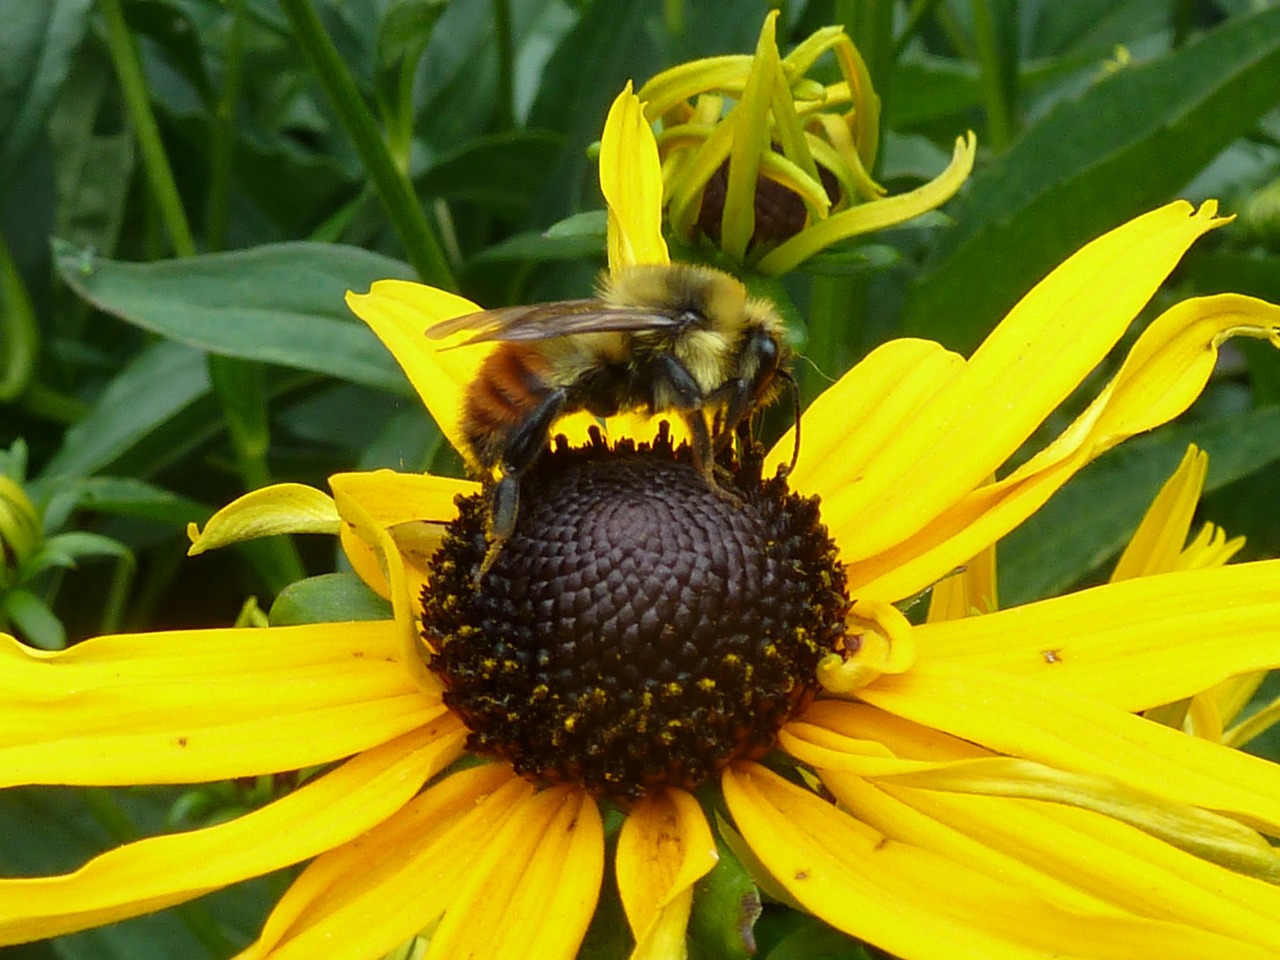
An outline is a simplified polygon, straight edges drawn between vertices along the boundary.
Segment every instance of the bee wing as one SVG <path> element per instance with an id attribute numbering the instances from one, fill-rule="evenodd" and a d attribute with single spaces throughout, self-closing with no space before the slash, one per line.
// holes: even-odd
<path id="1" fill-rule="evenodd" d="M 604 332 L 632 332 L 676 327 L 682 322 L 676 314 L 653 309 L 613 306 L 594 298 L 495 309 L 461 316 L 436 324 L 426 331 L 428 338 L 441 339 L 461 331 L 474 331 L 474 335 L 458 347 L 485 341 L 525 341 L 546 339 L 581 333 Z"/>

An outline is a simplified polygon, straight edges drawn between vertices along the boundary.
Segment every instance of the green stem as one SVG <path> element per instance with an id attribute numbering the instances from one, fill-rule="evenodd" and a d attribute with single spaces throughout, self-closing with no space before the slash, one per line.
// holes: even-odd
<path id="1" fill-rule="evenodd" d="M 98 7 L 106 23 L 107 43 L 139 146 L 149 186 L 171 240 L 175 252 L 182 257 L 195 255 L 196 246 L 158 130 L 136 44 L 126 24 L 120 0 L 98 0 Z"/>
<path id="2" fill-rule="evenodd" d="M 137 48 L 125 22 L 120 0 L 97 0 L 107 24 L 108 43 L 143 157 L 153 197 L 179 258 L 196 255 L 196 247 L 159 134 Z M 250 490 L 272 482 L 266 460 L 266 398 L 261 382 L 261 372 L 253 363 L 209 354 L 206 359 L 214 390 L 220 402 L 245 487 Z M 277 550 L 282 573 L 304 576 L 304 568 L 295 546 L 289 541 Z"/>
<path id="3" fill-rule="evenodd" d="M 0 234 L 0 331 L 4 332 L 0 344 L 0 402 L 8 402 L 20 397 L 28 390 L 34 377 L 39 349 L 39 333 L 32 304 L 24 283 L 11 256 L 8 246 Z"/>
<path id="4" fill-rule="evenodd" d="M 988 123 L 988 144 L 995 152 L 1002 152 L 1012 140 L 1016 126 L 1014 104 L 1014 84 L 1006 60 L 1001 54 L 1003 46 L 997 34 L 997 26 L 991 10 L 990 0 L 971 0 L 977 54 L 982 71 L 982 83 Z"/>
<path id="5" fill-rule="evenodd" d="M 110 581 L 98 631 L 103 635 L 118 632 L 123 621 L 129 590 L 132 584 L 137 566 L 135 555 L 131 551 L 121 555 L 118 559 Z"/>
<path id="6" fill-rule="evenodd" d="M 419 203 L 407 173 L 398 168 L 379 131 L 377 123 L 360 94 L 339 53 L 326 32 L 309 0 L 278 0 L 290 21 L 296 41 L 311 64 L 343 125 L 351 137 L 411 263 L 422 280 L 449 291 L 457 291 L 457 285 L 440 245 Z"/>
<path id="7" fill-rule="evenodd" d="M 663 0 L 664 21 L 667 33 L 670 37 L 683 37 L 685 24 L 683 0 Z"/>
<path id="8" fill-rule="evenodd" d="M 909 9 L 906 21 L 894 44 L 893 57 L 895 62 L 910 41 L 916 34 L 924 20 L 930 15 L 938 4 L 940 0 L 914 0 Z"/>
<path id="9" fill-rule="evenodd" d="M 230 0 L 228 7 L 230 22 L 227 37 L 223 89 L 212 118 L 210 154 L 210 179 L 206 218 L 206 246 L 210 251 L 226 248 L 229 223 L 229 205 L 234 168 L 235 116 L 240 85 L 245 16 L 245 0 Z"/>
<path id="10" fill-rule="evenodd" d="M 514 44 L 510 0 L 493 0 L 499 72 L 499 97 L 496 120 L 499 130 L 510 130 L 515 128 L 514 90 Z"/>
<path id="11" fill-rule="evenodd" d="M 811 363 L 797 365 L 802 395 L 806 405 L 851 366 L 853 356 L 863 337 L 869 272 L 838 276 L 818 275 L 813 277 L 807 314 L 808 324 L 808 339 L 804 354 Z"/>

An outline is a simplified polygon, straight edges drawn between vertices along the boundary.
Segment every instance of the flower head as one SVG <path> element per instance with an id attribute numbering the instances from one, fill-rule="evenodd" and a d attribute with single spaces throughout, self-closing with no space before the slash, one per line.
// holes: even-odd
<path id="1" fill-rule="evenodd" d="M 669 221 L 675 235 L 690 245 L 705 236 L 732 260 L 771 275 L 784 274 L 818 252 L 847 239 L 908 220 L 942 204 L 959 189 L 972 169 L 975 147 L 972 135 L 957 141 L 952 163 L 937 179 L 910 193 L 889 198 L 871 175 L 878 147 L 880 105 L 859 52 L 840 26 L 819 29 L 783 58 L 776 43 L 777 10 L 766 15 L 754 55 L 719 56 L 682 64 L 652 77 L 639 91 L 646 119 L 662 126 L 657 138 Z M 825 84 L 808 76 L 820 58 L 833 53 L 840 80 Z"/>
<path id="2" fill-rule="evenodd" d="M 611 868 L 638 956 L 679 955 L 696 883 L 717 861 L 713 825 L 692 789 L 723 810 L 714 827 L 768 891 L 902 958 L 1138 955 L 1274 957 L 1280 937 L 1280 861 L 1263 836 L 1280 836 L 1280 768 L 1138 716 L 1236 674 L 1280 665 L 1279 562 L 1162 572 L 1003 611 L 912 626 L 895 605 L 944 578 L 1022 521 L 1092 457 L 1182 412 L 1204 386 L 1223 338 L 1244 333 L 1280 343 L 1280 308 L 1236 295 L 1184 301 L 1153 321 L 1099 397 L 1054 442 L 997 482 L 990 477 L 1114 345 L 1190 243 L 1222 221 L 1180 202 L 1149 213 L 1089 244 L 1029 293 L 969 360 L 922 340 L 894 341 L 873 352 L 810 407 L 795 470 L 769 478 L 792 454 L 787 435 L 759 462 L 725 453 L 724 470 L 744 474 L 726 492 L 751 516 L 765 486 L 786 488 L 761 515 L 820 513 L 820 524 L 785 522 L 760 545 L 737 511 L 717 508 L 660 427 L 655 440 L 623 441 L 637 426 L 624 417 L 584 448 L 571 434 L 538 461 L 521 530 L 480 586 L 468 574 L 484 552 L 484 529 L 468 522 L 478 484 L 384 471 L 331 477 L 332 497 L 294 485 L 258 491 L 218 513 L 197 537 L 195 550 L 290 527 L 339 534 L 357 572 L 392 601 L 394 620 L 104 637 L 54 657 L 0 645 L 0 771 L 5 783 L 119 784 L 193 781 L 322 767 L 296 790 L 230 823 L 125 845 L 62 877 L 0 881 L 0 943 L 33 939 L 159 908 L 238 880 L 311 858 L 243 957 L 380 956 L 408 937 L 427 936 L 429 956 L 574 957 Z M 702 732 L 726 716 L 713 697 L 677 713 L 634 713 L 633 738 L 608 738 L 623 710 L 592 712 L 595 678 L 608 677 L 635 701 L 720 683 L 726 661 L 753 680 L 776 664 L 777 595 L 765 589 L 773 542 L 807 541 L 782 560 L 797 571 L 788 595 L 799 613 L 781 627 L 805 671 L 778 684 L 769 728 L 654 779 L 629 752 Z M 438 352 L 422 331 L 476 305 L 415 284 L 383 282 L 349 301 L 392 351 L 448 437 L 458 439 L 462 393 L 492 344 Z M 719 607 L 704 616 L 734 642 L 699 667 L 700 609 L 653 624 L 656 563 L 674 579 L 727 577 L 715 601 L 736 604 L 732 631 Z M 554 712 L 566 741 L 590 723 L 578 754 L 556 754 L 555 727 L 544 727 L 538 764 L 521 752 L 522 720 L 550 701 L 540 684 L 557 674 L 587 683 L 573 710 Z M 622 814 L 613 862 L 607 866 L 603 809 Z M 645 237 L 620 236 L 618 257 L 644 256 Z M 662 656 L 630 644 L 630 634 L 657 637 Z M 613 790 L 611 769 L 642 771 Z M 546 590 L 561 575 L 585 589 Z M 645 496 L 656 483 L 686 492 Z"/>

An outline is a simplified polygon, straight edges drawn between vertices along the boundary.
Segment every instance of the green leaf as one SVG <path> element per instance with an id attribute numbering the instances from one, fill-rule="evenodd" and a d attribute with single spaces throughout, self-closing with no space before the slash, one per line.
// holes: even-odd
<path id="1" fill-rule="evenodd" d="M 690 960 L 747 960 L 755 954 L 756 946 L 753 928 L 761 910 L 760 892 L 744 867 L 720 837 L 716 837 L 719 858 L 712 870 L 695 884 L 694 900 L 688 931 Z"/>
<path id="2" fill-rule="evenodd" d="M 87 531 L 70 531 L 47 539 L 32 562 L 41 566 L 57 566 L 68 568 L 76 566 L 81 558 L 102 557 L 132 558 L 132 550 L 118 541 L 105 536 Z"/>
<path id="3" fill-rule="evenodd" d="M 1192 441 L 1210 454 L 1206 493 L 1257 471 L 1280 456 L 1280 408 L 1272 407 L 1225 419 L 1172 427 L 1123 444 L 1080 472 L 1036 514 L 1001 541 L 999 548 L 1000 603 L 1003 608 L 1060 593 L 1117 554 L 1128 540 L 1157 491 L 1177 466 Z M 1228 536 L 1246 531 L 1227 530 Z"/>
<path id="4" fill-rule="evenodd" d="M 11 179 L 23 168 L 28 152 L 44 128 L 46 119 L 86 31 L 93 0 L 44 0 L 5 5 L 3 28 L 0 32 L 0 198 L 8 191 Z"/>
<path id="5" fill-rule="evenodd" d="M 405 396 L 412 394 L 403 374 L 373 334 L 350 314 L 343 299 L 346 290 L 366 291 L 374 280 L 385 278 L 413 279 L 412 271 L 403 263 L 358 248 L 326 244 L 296 243 L 273 244 L 242 251 L 141 264 L 104 260 L 55 240 L 55 261 L 64 279 L 83 298 L 123 320 L 167 338 L 212 353 L 325 374 Z"/>
<path id="6" fill-rule="evenodd" d="M 10 623 L 28 643 L 45 650 L 60 650 L 66 647 L 66 634 L 62 623 L 44 601 L 26 589 L 18 588 L 6 592 L 0 599 L 0 623 Z"/>
<path id="7" fill-rule="evenodd" d="M 139 518 L 181 527 L 190 522 L 204 521 L 211 512 L 209 506 L 142 480 L 128 477 L 88 477 L 78 481 L 72 491 L 75 503 L 70 509 L 80 508 L 104 514 Z M 48 523 L 51 507 L 45 514 Z"/>
<path id="8" fill-rule="evenodd" d="M 94 472 L 117 460 L 143 440 L 157 440 L 156 431 L 209 392 L 209 385 L 204 354 L 183 344 L 159 342 L 144 349 L 107 387 L 90 413 L 66 432 L 62 446 L 45 467 L 44 477 L 81 476 Z M 190 430 L 182 430 L 189 440 L 196 439 Z"/>
<path id="9" fill-rule="evenodd" d="M 871 955 L 862 943 L 827 925 L 817 918 L 792 912 L 794 929 L 780 940 L 772 950 L 765 954 L 763 960 L 871 960 Z"/>
<path id="10" fill-rule="evenodd" d="M 393 617 L 390 604 L 367 587 L 354 573 L 334 573 L 309 578 L 289 585 L 276 598 L 269 612 L 269 619 L 272 626 L 363 620 L 384 620 Z"/>
<path id="11" fill-rule="evenodd" d="M 421 196 L 473 202 L 513 222 L 521 220 L 535 196 L 544 188 L 552 166 L 559 156 L 561 137 L 544 131 L 515 131 L 508 133 L 483 136 L 442 157 L 414 183 Z"/>
<path id="12" fill-rule="evenodd" d="M 1084 243 L 1129 218 L 1163 202 L 1233 139 L 1250 129 L 1276 102 L 1276 77 L 1280 75 L 1280 6 L 1229 21 L 1187 46 L 1146 63 L 1121 68 L 1048 112 L 1005 153 L 972 181 L 967 193 L 947 210 L 959 226 L 942 235 L 925 271 L 910 290 L 903 317 L 904 330 L 969 350 L 1034 283 Z"/>

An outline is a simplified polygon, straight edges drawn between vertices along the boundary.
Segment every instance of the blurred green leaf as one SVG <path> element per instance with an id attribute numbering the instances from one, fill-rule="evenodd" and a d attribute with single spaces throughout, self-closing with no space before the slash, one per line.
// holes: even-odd
<path id="1" fill-rule="evenodd" d="M 308 578 L 289 585 L 277 596 L 270 609 L 269 619 L 272 626 L 364 620 L 388 620 L 393 616 L 390 604 L 371 590 L 353 573 L 334 573 Z"/>
<path id="2" fill-rule="evenodd" d="M 1210 492 L 1248 475 L 1280 457 L 1280 408 L 1272 407 L 1225 419 L 1176 426 L 1127 442 L 1084 469 L 1038 512 L 1002 540 L 999 546 L 1000 606 L 1007 607 L 1060 593 L 1118 553 L 1134 530 L 1158 489 L 1169 478 L 1192 441 L 1210 454 L 1206 491 Z M 1245 531 L 1227 529 L 1228 537 Z"/>
<path id="3" fill-rule="evenodd" d="M 439 158 L 435 164 L 415 181 L 415 186 L 421 196 L 473 202 L 511 222 L 516 222 L 523 218 L 533 197 L 544 186 L 550 169 L 560 153 L 560 137 L 545 131 L 514 131 L 475 138 L 461 148 Z"/>
<path id="4" fill-rule="evenodd" d="M 376 337 L 350 314 L 343 299 L 346 290 L 366 291 L 374 280 L 385 278 L 413 279 L 406 264 L 361 249 L 337 245 L 298 243 L 273 244 L 243 251 L 140 264 L 92 258 L 66 244 L 55 242 L 57 265 L 64 279 L 79 295 L 106 312 L 175 341 L 217 354 L 321 373 L 406 396 L 412 394 L 406 379 Z"/>
<path id="5" fill-rule="evenodd" d="M 66 646 L 66 633 L 62 623 L 43 600 L 24 588 L 15 588 L 0 595 L 0 624 L 10 623 L 26 641 L 36 647 L 46 650 L 60 650 Z"/>
<path id="6" fill-rule="evenodd" d="M 816 918 L 795 913 L 797 927 L 764 956 L 762 960 L 871 960 L 871 956 L 865 945 L 843 933 L 828 926 Z"/>
<path id="7" fill-rule="evenodd" d="M 967 192 L 947 210 L 958 226 L 942 235 L 921 276 L 910 290 L 902 320 L 904 330 L 968 351 L 1036 281 L 1085 242 L 1137 214 L 1165 201 L 1201 167 L 1276 104 L 1276 77 L 1280 75 L 1280 6 L 1229 21 L 1183 48 L 1145 63 L 1123 67 L 1045 114 L 1001 157 L 973 179 Z"/>
<path id="8" fill-rule="evenodd" d="M 61 448 L 45 466 L 43 477 L 81 476 L 94 472 L 113 462 L 141 440 L 154 436 L 158 428 L 208 392 L 209 386 L 204 355 L 199 351 L 181 344 L 158 342 L 143 350 L 105 389 L 88 416 L 66 431 Z"/>
<path id="9" fill-rule="evenodd" d="M 46 119 L 83 38 L 93 6 L 92 0 L 44 0 L 6 5 L 3 28 L 0 32 L 0 198 L 8 191 L 10 179 L 23 167 L 29 150 L 43 130 Z"/>
<path id="10" fill-rule="evenodd" d="M 721 838 L 717 838 L 718 860 L 710 872 L 695 884 L 693 907 L 688 928 L 689 960 L 747 960 L 757 952 L 753 927 L 761 912 L 760 892 L 744 867 Z"/>
<path id="11" fill-rule="evenodd" d="M 436 23 L 447 6 L 446 0 L 391 0 L 377 26 L 377 52 L 378 66 L 380 70 L 398 69 L 402 60 L 416 57 L 429 40 Z"/>

